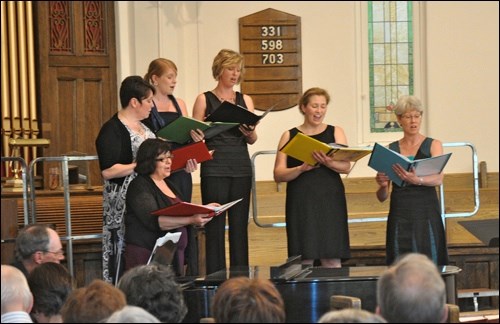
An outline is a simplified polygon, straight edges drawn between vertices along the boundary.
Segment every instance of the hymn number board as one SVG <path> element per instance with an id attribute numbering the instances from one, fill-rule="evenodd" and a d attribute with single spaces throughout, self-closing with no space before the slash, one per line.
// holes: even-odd
<path id="1" fill-rule="evenodd" d="M 301 26 L 300 17 L 272 9 L 267 9 L 239 19 L 240 52 L 245 58 L 245 76 L 240 88 L 242 92 L 251 96 L 254 102 L 255 108 L 259 110 L 265 110 L 270 107 L 276 105 L 275 110 L 282 110 L 296 106 L 302 93 L 301 44 Z"/>

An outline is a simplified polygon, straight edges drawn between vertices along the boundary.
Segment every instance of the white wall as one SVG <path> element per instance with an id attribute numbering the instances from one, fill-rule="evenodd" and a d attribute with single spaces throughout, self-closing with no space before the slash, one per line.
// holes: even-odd
<path id="1" fill-rule="evenodd" d="M 366 59 L 363 55 L 365 29 L 363 24 L 365 3 L 354 1 L 332 2 L 244 2 L 190 1 L 156 2 L 116 2 L 118 53 L 118 83 L 129 74 L 144 75 L 150 61 L 158 56 L 174 60 L 179 68 L 178 85 L 175 94 L 185 100 L 190 108 L 199 93 L 214 88 L 216 84 L 211 75 L 212 60 L 221 48 L 239 49 L 238 19 L 268 8 L 276 9 L 301 17 L 303 91 L 315 85 L 327 89 L 332 97 L 325 123 L 343 126 L 351 145 L 369 144 L 382 139 L 375 134 L 371 135 L 366 130 L 367 124 L 368 98 L 366 76 Z M 426 109 L 423 132 L 444 142 L 467 142 L 475 145 L 479 161 L 486 161 L 490 172 L 498 172 L 498 2 L 415 2 L 415 8 L 420 24 L 417 24 L 415 34 L 420 45 L 416 49 L 419 60 L 416 65 L 416 93 L 422 96 Z M 269 114 L 258 127 L 259 141 L 250 147 L 251 154 L 257 151 L 274 150 L 283 131 L 300 124 L 303 118 L 295 107 L 290 109 Z M 455 153 L 445 172 L 471 172 L 472 159 L 469 148 L 446 149 Z M 264 154 L 256 160 L 258 180 L 271 180 L 274 156 Z M 366 166 L 368 157 L 358 163 L 349 177 L 374 176 L 374 171 Z M 385 135 L 385 141 L 398 139 L 402 134 Z M 196 174 L 193 181 L 200 182 Z"/>

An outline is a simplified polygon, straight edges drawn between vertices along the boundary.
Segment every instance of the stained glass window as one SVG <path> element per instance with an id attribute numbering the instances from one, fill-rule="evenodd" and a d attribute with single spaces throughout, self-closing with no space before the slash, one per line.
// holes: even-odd
<path id="1" fill-rule="evenodd" d="M 413 93 L 414 78 L 413 71 L 413 56 L 412 1 L 368 1 L 368 8 L 369 77 L 370 93 L 370 126 L 371 132 L 396 132 L 400 130 L 395 114 L 391 111 L 399 96 Z"/>

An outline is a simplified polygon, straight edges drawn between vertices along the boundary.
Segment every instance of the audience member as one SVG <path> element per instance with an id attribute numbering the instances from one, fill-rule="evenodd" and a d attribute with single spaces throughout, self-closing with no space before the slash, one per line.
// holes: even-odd
<path id="1" fill-rule="evenodd" d="M 447 318 L 446 295 L 446 291 L 445 284 L 435 264 L 423 254 L 414 253 L 410 253 L 401 258 L 391 267 L 385 271 L 379 279 L 377 285 L 377 313 L 384 317 L 388 322 L 397 323 L 432 323 L 445 322 Z"/>
<path id="2" fill-rule="evenodd" d="M 379 315 L 370 312 L 362 309 L 346 308 L 346 309 L 330 311 L 326 313 L 319 319 L 318 323 L 387 323 L 387 321 Z"/>
<path id="3" fill-rule="evenodd" d="M 35 224 L 31 225 L 28 225 L 20 231 L 16 239 L 15 246 L 15 250 L 17 261 L 11 264 L 20 270 L 27 278 L 34 268 L 41 264 L 48 262 L 60 263 L 64 258 L 64 252 L 60 238 L 56 231 L 46 224 Z"/>
<path id="4" fill-rule="evenodd" d="M 168 267 L 155 264 L 137 266 L 127 271 L 120 280 L 117 287 L 125 293 L 128 305 L 132 305 L 141 307 L 157 317 L 161 322 L 168 323 L 181 323 L 187 313 L 187 307 L 185 304 L 182 290 L 175 280 L 175 273 Z"/>
<path id="5" fill-rule="evenodd" d="M 212 315 L 217 323 L 285 323 L 285 309 L 284 302 L 279 292 L 270 280 L 257 278 L 251 279 L 247 277 L 235 277 L 227 280 L 217 289 L 211 307 Z"/>
<path id="6" fill-rule="evenodd" d="M 30 291 L 26 278 L 20 270 L 12 266 L 6 265 L 1 265 L 1 323 L 33 323 L 29 315 L 32 308 L 33 302 L 33 297 Z"/>
<path id="7" fill-rule="evenodd" d="M 105 320 L 116 311 L 121 309 L 126 306 L 126 298 L 122 291 L 105 281 L 96 279 L 87 286 L 74 290 L 67 299 L 61 310 L 62 318 L 64 323 L 97 323 Z"/>
<path id="8" fill-rule="evenodd" d="M 73 289 L 73 280 L 69 272 L 63 265 L 57 263 L 49 262 L 36 267 L 30 274 L 28 278 L 28 283 L 34 298 L 34 303 L 31 311 L 31 315 L 34 321 L 38 323 L 62 323 L 61 309 L 69 295 Z"/>
<path id="9" fill-rule="evenodd" d="M 123 308 L 113 313 L 106 321 L 106 323 L 161 323 L 157 318 L 147 311 L 140 307 L 127 305 Z"/>

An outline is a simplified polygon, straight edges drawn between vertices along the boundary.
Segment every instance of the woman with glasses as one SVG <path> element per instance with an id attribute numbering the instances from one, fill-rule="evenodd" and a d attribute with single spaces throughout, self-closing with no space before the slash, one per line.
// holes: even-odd
<path id="1" fill-rule="evenodd" d="M 146 139 L 138 149 L 136 160 L 136 166 L 134 170 L 137 174 L 136 178 L 131 182 L 127 191 L 126 200 L 125 233 L 125 271 L 139 265 L 146 264 L 154 248 L 157 239 L 169 232 L 182 232 L 181 236 L 177 245 L 177 255 L 173 265 L 177 275 L 184 275 L 184 251 L 187 245 L 187 233 L 186 226 L 193 225 L 202 227 L 212 219 L 206 214 L 198 214 L 183 217 L 169 216 L 155 216 L 150 213 L 183 200 L 176 186 L 168 178 L 171 172 L 172 156 L 170 152 L 170 144 L 162 138 Z"/>
<path id="2" fill-rule="evenodd" d="M 405 253 L 415 252 L 427 255 L 437 265 L 448 265 L 448 257 L 446 240 L 444 228 L 441 218 L 440 206 L 435 186 L 439 186 L 443 180 L 443 173 L 421 177 L 417 176 L 414 170 L 406 170 L 396 163 L 393 167 L 395 172 L 404 182 L 404 187 L 394 184 L 391 192 L 390 207 L 387 224 L 386 243 L 386 261 L 389 266 L 398 258 Z M 394 111 L 403 131 L 403 136 L 400 140 L 390 143 L 389 148 L 412 159 L 421 159 L 444 154 L 441 141 L 426 136 L 420 133 L 423 111 L 421 102 L 416 96 L 401 96 L 396 104 Z M 378 200 L 383 203 L 388 197 L 391 183 L 385 174 L 379 172 L 376 176 L 376 181 L 379 187 L 376 193 Z"/>

